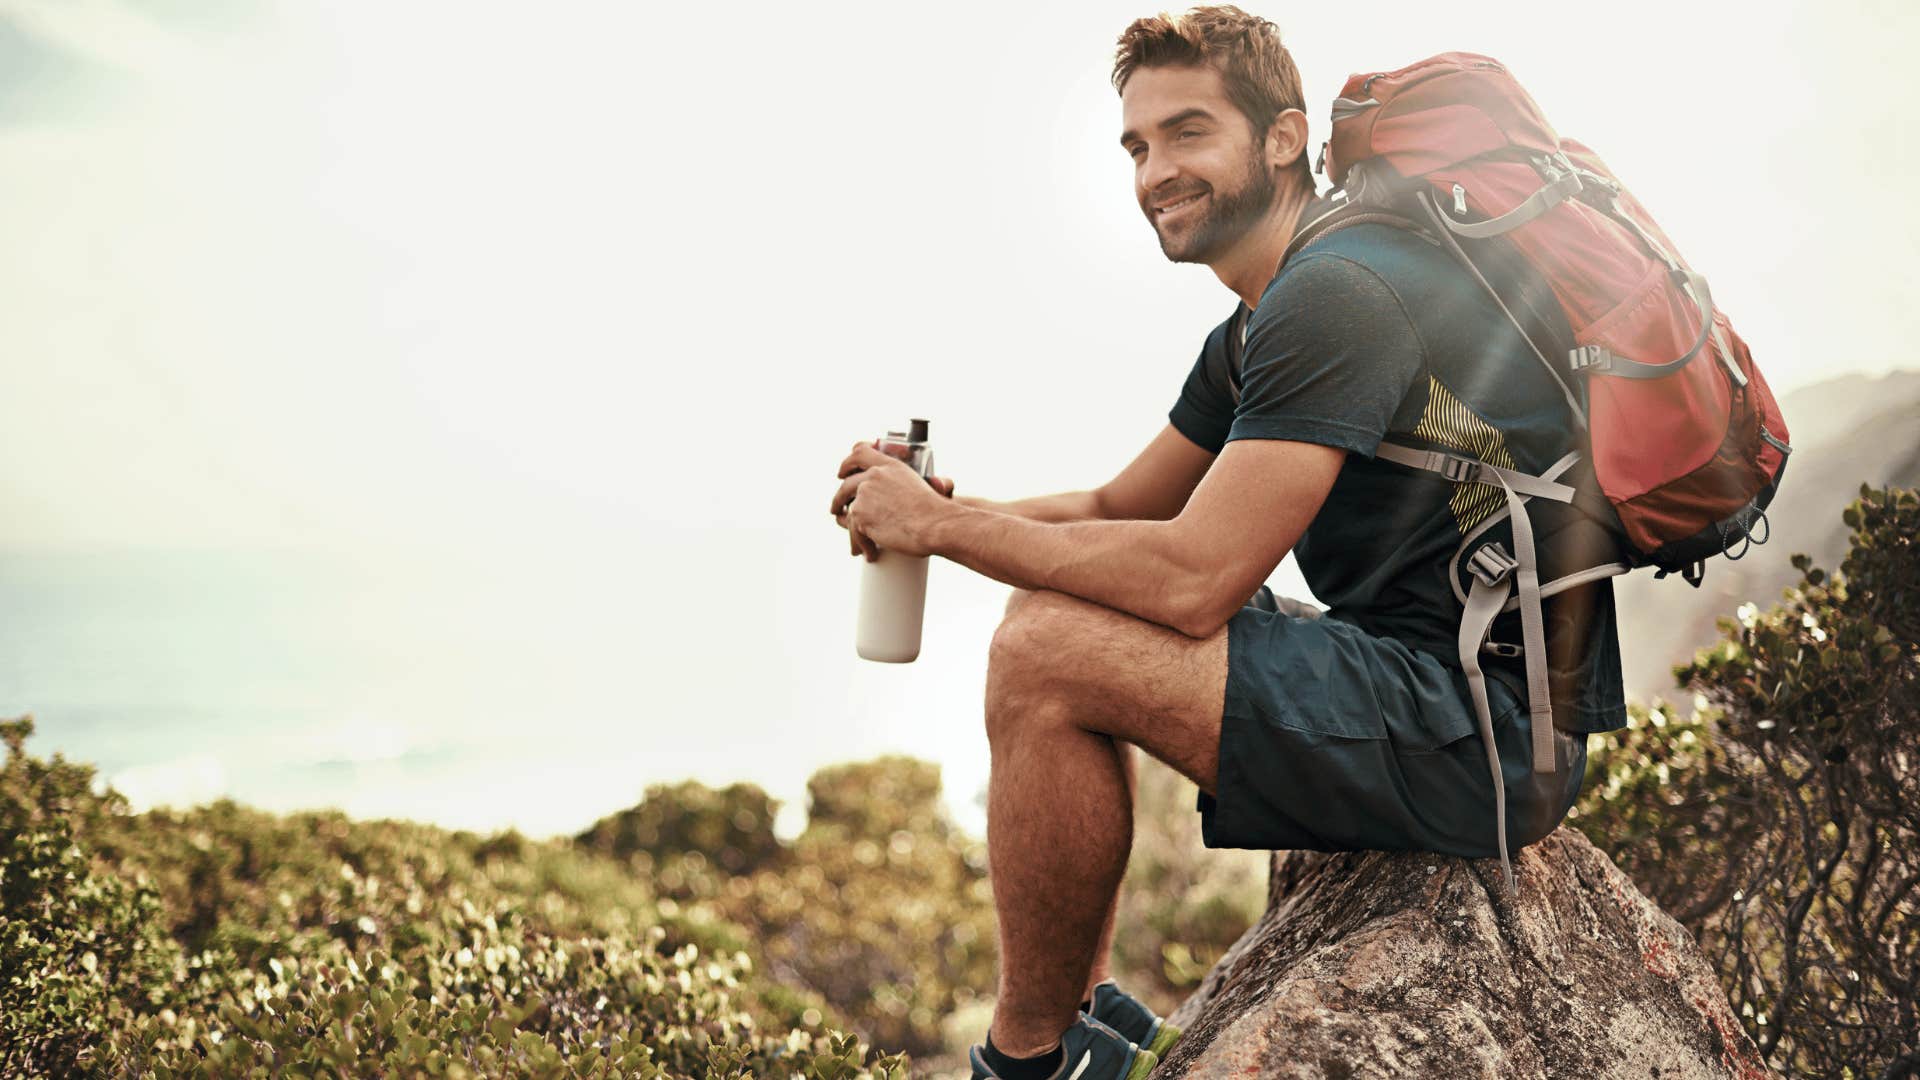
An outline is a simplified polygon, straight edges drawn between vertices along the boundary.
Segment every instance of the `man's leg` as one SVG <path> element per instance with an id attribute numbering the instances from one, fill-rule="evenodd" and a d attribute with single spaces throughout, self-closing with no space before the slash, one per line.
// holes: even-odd
<path id="1" fill-rule="evenodd" d="M 1090 1002 L 1094 987 L 1111 977 L 1110 964 L 1119 903 L 1119 890 L 1116 889 L 1107 909 L 1107 913 L 1096 943 L 1094 959 L 1081 1000 L 1083 1003 Z M 1138 754 L 1131 744 L 1115 741 L 1115 749 L 1123 764 L 1127 781 L 1127 804 L 1130 809 L 1138 787 Z M 1035 595 L 1032 591 L 1014 588 L 1005 609 L 1005 614 L 1011 616 L 1023 601 Z"/>
<path id="2" fill-rule="evenodd" d="M 1212 791 L 1227 668 L 1225 630 L 1202 642 L 1107 608 L 1056 593 L 1039 593 L 1012 603 L 991 647 L 987 693 L 987 720 L 993 767 L 989 788 L 989 852 L 1001 945 L 1000 990 L 992 1032 L 996 1047 L 1022 1057 L 1049 1049 L 1070 1023 L 1091 981 L 1126 863 L 1132 829 L 1131 781 L 1117 740 L 1138 745 Z"/>
<path id="3" fill-rule="evenodd" d="M 1090 1002 L 1094 987 L 1109 978 L 1112 948 L 1117 919 L 1120 890 L 1116 888 L 1113 898 L 1109 904 L 1104 922 L 1097 940 L 1093 963 L 1081 1001 Z M 1122 762 L 1127 780 L 1127 805 L 1131 814 L 1138 788 L 1138 753 L 1131 744 L 1115 740 L 1115 749 Z"/>

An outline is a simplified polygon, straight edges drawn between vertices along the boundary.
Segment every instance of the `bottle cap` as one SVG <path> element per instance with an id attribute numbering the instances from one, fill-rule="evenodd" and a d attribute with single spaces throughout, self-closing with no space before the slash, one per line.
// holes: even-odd
<path id="1" fill-rule="evenodd" d="M 915 443 L 923 443 L 928 441 L 928 430 L 929 420 L 916 418 L 911 420 L 911 427 L 908 441 Z"/>

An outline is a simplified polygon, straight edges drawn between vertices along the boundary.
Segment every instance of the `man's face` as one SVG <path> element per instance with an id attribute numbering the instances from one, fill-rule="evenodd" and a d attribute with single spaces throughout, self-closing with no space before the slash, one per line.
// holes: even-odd
<path id="1" fill-rule="evenodd" d="M 1151 67 L 1134 72 L 1123 91 L 1123 147 L 1134 161 L 1136 198 L 1158 236 L 1163 252 L 1173 262 L 1210 263 L 1230 249 L 1275 204 L 1277 184 L 1244 116 L 1227 96 L 1222 79 L 1211 67 Z"/>

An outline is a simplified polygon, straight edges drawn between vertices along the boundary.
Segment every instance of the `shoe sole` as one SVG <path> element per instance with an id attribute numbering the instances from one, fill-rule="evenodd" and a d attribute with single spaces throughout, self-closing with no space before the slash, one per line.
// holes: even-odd
<path id="1" fill-rule="evenodd" d="M 1149 1049 L 1141 1048 L 1136 1053 L 1131 1066 L 1125 1074 L 1123 1080 L 1145 1080 L 1158 1064 L 1159 1059 L 1156 1053 Z"/>
<path id="2" fill-rule="evenodd" d="M 1144 1048 L 1152 1053 L 1159 1059 L 1164 1059 L 1183 1034 L 1181 1029 L 1163 1021 L 1158 1031 L 1148 1047 Z"/>

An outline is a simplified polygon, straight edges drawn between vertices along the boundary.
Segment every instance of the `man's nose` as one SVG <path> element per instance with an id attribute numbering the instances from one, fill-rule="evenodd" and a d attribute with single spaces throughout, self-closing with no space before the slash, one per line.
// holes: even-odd
<path id="1" fill-rule="evenodd" d="M 1140 168 L 1139 180 L 1142 190 L 1150 200 L 1155 192 L 1179 175 L 1180 171 L 1169 155 L 1148 153 Z"/>

